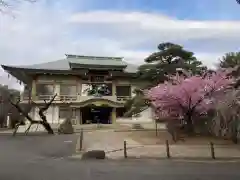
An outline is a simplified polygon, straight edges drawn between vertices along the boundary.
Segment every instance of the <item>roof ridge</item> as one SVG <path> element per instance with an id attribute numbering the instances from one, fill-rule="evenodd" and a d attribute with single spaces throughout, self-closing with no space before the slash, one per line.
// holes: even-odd
<path id="1" fill-rule="evenodd" d="M 75 63 L 79 64 L 83 63 L 84 66 L 88 64 L 88 63 L 93 66 L 94 65 L 100 65 L 104 66 L 115 65 L 120 67 L 126 66 L 123 70 L 127 72 L 131 72 L 135 73 L 137 71 L 138 67 L 136 64 L 129 63 L 129 62 L 125 60 L 121 61 L 115 60 L 117 61 L 112 61 L 109 59 L 104 61 L 104 60 L 100 62 L 98 60 L 88 61 L 86 57 L 86 59 L 68 58 L 70 59 L 65 58 L 63 59 L 59 59 L 57 60 L 39 63 L 29 65 L 13 66 L 15 65 L 11 66 L 7 65 L 7 67 L 18 68 L 29 69 L 33 69 L 52 70 L 70 70 L 70 63 L 73 62 L 71 63 L 77 62 Z M 4 66 L 3 69 L 5 69 L 5 66 L 3 65 Z"/>
<path id="2" fill-rule="evenodd" d="M 93 58 L 93 60 L 98 60 L 102 59 L 107 60 L 122 60 L 125 58 L 123 57 L 113 57 L 107 56 L 109 57 L 105 56 L 92 56 L 80 55 L 66 54 L 65 54 L 67 59 L 70 58 Z"/>

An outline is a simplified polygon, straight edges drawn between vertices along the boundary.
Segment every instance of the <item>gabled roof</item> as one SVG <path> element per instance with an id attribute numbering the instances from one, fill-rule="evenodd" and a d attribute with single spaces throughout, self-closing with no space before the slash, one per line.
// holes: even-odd
<path id="1" fill-rule="evenodd" d="M 71 68 L 70 64 L 78 64 L 79 66 L 83 65 L 84 66 L 88 65 L 107 66 L 114 66 L 125 67 L 124 72 L 130 73 L 134 73 L 137 72 L 138 67 L 132 64 L 130 64 L 124 61 L 122 61 L 122 58 L 116 57 L 118 58 L 112 57 L 101 57 L 87 56 L 67 55 L 67 58 L 59 60 L 43 63 L 25 66 L 9 66 L 7 67 L 18 68 L 30 69 L 35 70 L 33 69 L 40 70 L 71 70 Z"/>
<path id="2" fill-rule="evenodd" d="M 62 60 L 57 60 L 49 62 L 36 64 L 31 65 L 17 66 L 14 67 L 18 68 L 33 69 L 38 69 L 53 70 L 69 70 L 69 64 L 67 60 L 65 59 L 60 59 Z"/>

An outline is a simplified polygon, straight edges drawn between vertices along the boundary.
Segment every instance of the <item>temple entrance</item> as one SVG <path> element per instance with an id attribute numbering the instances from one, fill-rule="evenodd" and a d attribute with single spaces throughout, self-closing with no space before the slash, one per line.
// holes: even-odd
<path id="1" fill-rule="evenodd" d="M 92 106 L 94 107 L 87 107 L 81 108 L 82 118 L 82 124 L 98 124 L 96 123 L 103 124 L 111 124 L 111 116 L 112 108 L 110 107 L 98 107 Z"/>

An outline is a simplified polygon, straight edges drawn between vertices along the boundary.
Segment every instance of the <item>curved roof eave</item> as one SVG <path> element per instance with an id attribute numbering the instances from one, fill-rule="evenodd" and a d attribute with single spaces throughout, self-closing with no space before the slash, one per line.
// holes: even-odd
<path id="1" fill-rule="evenodd" d="M 81 107 L 85 107 L 89 105 L 93 104 L 97 102 L 104 102 L 103 104 L 105 103 L 110 106 L 117 107 L 123 107 L 124 105 L 123 103 L 112 101 L 108 99 L 100 98 L 96 97 L 98 98 L 95 98 L 89 99 L 80 103 Z"/>

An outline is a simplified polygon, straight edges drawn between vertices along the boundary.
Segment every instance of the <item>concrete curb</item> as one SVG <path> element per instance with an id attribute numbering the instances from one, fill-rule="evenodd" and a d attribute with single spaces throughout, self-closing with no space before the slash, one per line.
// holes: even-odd
<path id="1" fill-rule="evenodd" d="M 128 159 L 137 160 L 154 160 L 159 161 L 163 160 L 179 162 L 188 162 L 205 163 L 218 163 L 235 162 L 240 162 L 240 158 L 238 157 L 234 158 L 233 156 L 233 158 L 229 157 L 231 158 L 220 158 L 214 159 L 202 157 L 192 157 L 194 158 L 188 157 L 172 157 L 169 159 L 165 157 L 160 157 L 156 158 L 152 157 L 128 157 Z M 122 159 L 124 159 L 123 157 Z"/>
<path id="2" fill-rule="evenodd" d="M 153 129 L 123 129 L 121 130 L 114 130 L 114 132 L 129 132 L 142 131 L 154 131 L 154 132 L 157 130 Z M 166 130 L 164 129 L 158 129 L 157 132 L 166 132 Z"/>
<path id="3" fill-rule="evenodd" d="M 182 162 L 197 163 L 211 163 L 209 164 L 214 163 L 236 163 L 240 162 L 240 160 L 188 160 L 180 159 L 176 160 L 178 159 L 174 160 L 174 158 L 172 161 L 178 162 Z"/>
<path id="4" fill-rule="evenodd" d="M 169 159 L 165 158 L 139 158 L 129 157 L 125 159 L 124 157 L 120 157 L 112 158 L 107 156 L 105 160 L 112 161 L 126 161 L 124 162 L 133 161 L 155 161 L 153 162 L 160 161 L 175 162 L 179 162 L 179 163 L 183 162 L 190 163 L 207 163 L 211 164 L 218 163 L 238 163 L 240 162 L 240 158 L 236 159 L 227 158 L 221 159 L 214 159 L 216 160 L 211 159 L 189 158 L 173 158 Z M 82 160 L 81 157 L 82 157 L 82 153 L 78 153 L 73 155 L 69 158 L 77 160 Z"/>

